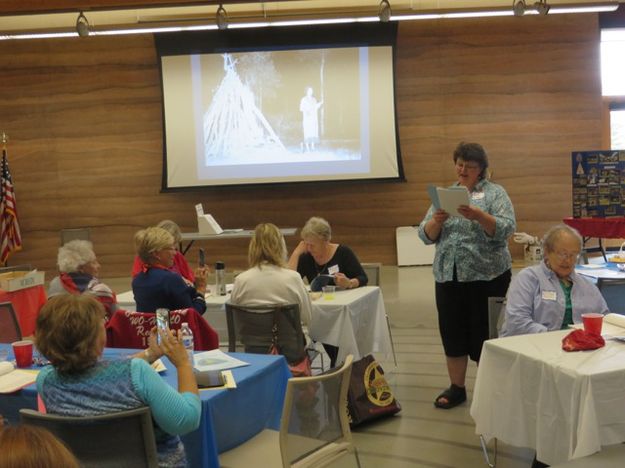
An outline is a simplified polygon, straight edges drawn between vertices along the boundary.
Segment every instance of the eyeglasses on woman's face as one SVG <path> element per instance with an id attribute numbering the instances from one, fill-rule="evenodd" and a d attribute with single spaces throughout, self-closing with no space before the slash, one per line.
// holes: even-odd
<path id="1" fill-rule="evenodd" d="M 458 169 L 463 170 L 469 170 L 473 171 L 481 169 L 479 164 L 474 162 L 468 162 L 458 159 L 455 164 Z"/>
<path id="2" fill-rule="evenodd" d="M 575 252 L 570 252 L 562 250 L 558 250 L 560 251 L 554 251 L 554 254 L 558 260 L 563 261 L 570 261 L 576 263 L 578 260 L 580 256 L 580 252 L 579 251 Z"/>

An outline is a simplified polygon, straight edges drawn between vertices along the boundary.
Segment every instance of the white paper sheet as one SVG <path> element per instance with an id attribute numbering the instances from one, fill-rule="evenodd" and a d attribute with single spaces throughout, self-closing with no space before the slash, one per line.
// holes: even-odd
<path id="1" fill-rule="evenodd" d="M 248 365 L 250 364 L 230 356 L 228 354 L 224 353 L 218 349 L 213 350 L 195 354 L 194 359 L 194 368 L 200 371 L 225 370 Z"/>

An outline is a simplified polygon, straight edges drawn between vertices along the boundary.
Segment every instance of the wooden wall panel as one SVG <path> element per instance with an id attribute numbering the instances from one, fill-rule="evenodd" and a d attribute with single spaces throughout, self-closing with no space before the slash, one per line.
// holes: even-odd
<path id="1" fill-rule="evenodd" d="M 597 17 L 593 15 L 560 15 L 543 18 L 512 18 L 401 23 L 396 58 L 396 85 L 400 138 L 407 183 L 349 183 L 213 189 L 182 193 L 160 193 L 162 148 L 161 101 L 158 69 L 152 36 L 144 36 L 0 42 L 3 65 L 0 69 L 0 129 L 10 134 L 9 157 L 17 194 L 25 250 L 11 258 L 11 263 L 28 262 L 53 272 L 61 228 L 90 226 L 104 276 L 127 276 L 133 258 L 132 235 L 137 229 L 165 218 L 175 219 L 186 232 L 196 229 L 193 204 L 201 201 L 224 227 L 251 227 L 266 220 L 282 226 L 299 226 L 314 213 L 330 220 L 337 241 L 352 245 L 362 260 L 396 264 L 395 227 L 418 223 L 429 206 L 425 190 L 426 183 L 448 184 L 455 180 L 451 154 L 458 141 L 478 141 L 488 149 L 495 180 L 506 187 L 515 205 L 519 229 L 541 236 L 548 226 L 571 214 L 570 152 L 601 147 L 601 108 Z M 245 268 L 247 241 L 204 242 L 210 261 L 224 260 L 228 267 Z M 513 252 L 518 258 L 521 249 L 513 244 Z M 298 238 L 286 239 L 292 249 Z"/>

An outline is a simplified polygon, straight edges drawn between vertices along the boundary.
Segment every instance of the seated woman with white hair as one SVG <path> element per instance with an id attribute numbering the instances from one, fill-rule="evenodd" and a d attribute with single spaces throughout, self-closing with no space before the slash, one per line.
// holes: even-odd
<path id="1" fill-rule="evenodd" d="M 288 262 L 290 268 L 297 271 L 311 283 L 315 277 L 323 274 L 332 275 L 337 286 L 343 289 L 350 289 L 367 285 L 368 278 L 358 259 L 351 249 L 345 245 L 331 242 L 331 228 L 328 222 L 320 217 L 311 217 L 300 231 L 302 240 L 294 250 Z"/>
<path id="2" fill-rule="evenodd" d="M 582 323 L 581 315 L 585 313 L 608 313 L 608 307 L 598 288 L 586 278 L 576 273 L 575 268 L 582 246 L 582 238 L 576 230 L 563 224 L 552 227 L 546 234 L 543 241 L 544 261 L 539 264 L 523 269 L 514 277 L 508 290 L 505 311 L 505 320 L 500 335 L 507 336 L 545 332 L 563 329 L 574 323 Z"/>
<path id="3" fill-rule="evenodd" d="M 91 242 L 84 240 L 71 240 L 58 249 L 57 263 L 60 275 L 51 280 L 48 291 L 48 297 L 53 297 L 62 294 L 93 294 L 105 308 L 107 319 L 109 319 L 118 308 L 115 294 L 107 285 L 99 281 L 97 277 L 100 269 L 100 265 L 97 259 Z"/>

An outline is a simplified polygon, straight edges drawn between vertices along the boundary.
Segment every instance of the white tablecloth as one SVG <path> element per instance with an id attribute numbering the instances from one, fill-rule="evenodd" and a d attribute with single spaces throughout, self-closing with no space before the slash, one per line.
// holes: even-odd
<path id="1" fill-rule="evenodd" d="M 355 361 L 372 352 L 379 359 L 390 359 L 392 351 L 386 320 L 385 308 L 381 289 L 376 286 L 367 286 L 359 288 L 337 291 L 331 301 L 321 297 L 313 302 L 312 320 L 309 329 L 309 335 L 313 340 L 340 347 L 337 362 L 343 362 L 346 354 L 353 354 Z"/>
<path id="2" fill-rule="evenodd" d="M 309 336 L 316 341 L 340 347 L 337 362 L 342 362 L 347 354 L 353 354 L 355 361 L 372 352 L 379 359 L 390 359 L 392 351 L 386 320 L 385 308 L 381 289 L 375 285 L 337 292 L 331 301 L 321 297 L 313 301 L 312 320 L 309 329 Z M 220 343 L 227 346 L 228 336 L 224 305 L 230 298 L 229 294 L 225 296 L 206 295 L 207 308 L 203 316 L 219 335 Z M 119 307 L 128 310 L 135 310 L 134 296 L 130 290 L 117 296 Z"/>
<path id="3" fill-rule="evenodd" d="M 625 344 L 609 340 L 604 347 L 594 351 L 566 352 L 561 349 L 561 340 L 570 330 L 552 332 L 510 337 L 486 341 L 481 355 L 470 413 L 475 421 L 477 434 L 482 434 L 488 439 L 495 437 L 510 445 L 533 448 L 537 451 L 537 459 L 549 465 L 589 455 L 600 450 L 601 446 L 625 442 Z"/>

